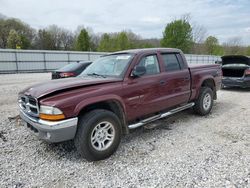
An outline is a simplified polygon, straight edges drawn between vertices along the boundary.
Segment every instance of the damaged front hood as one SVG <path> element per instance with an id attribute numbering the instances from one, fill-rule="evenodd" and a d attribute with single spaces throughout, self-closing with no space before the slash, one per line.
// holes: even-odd
<path id="1" fill-rule="evenodd" d="M 244 64 L 250 66 L 250 58 L 246 56 L 240 55 L 226 55 L 228 56 L 223 56 L 221 57 L 222 61 L 222 65 L 237 64 Z"/>
<path id="2" fill-rule="evenodd" d="M 55 92 L 71 89 L 74 89 L 87 86 L 96 85 L 114 82 L 122 81 L 122 79 L 120 78 L 104 78 L 86 77 L 78 77 L 74 78 L 68 78 L 64 79 L 52 80 L 45 82 L 37 84 L 27 88 L 20 92 L 20 94 L 28 95 L 32 96 L 36 98 L 40 98 L 46 95 L 51 94 Z"/>

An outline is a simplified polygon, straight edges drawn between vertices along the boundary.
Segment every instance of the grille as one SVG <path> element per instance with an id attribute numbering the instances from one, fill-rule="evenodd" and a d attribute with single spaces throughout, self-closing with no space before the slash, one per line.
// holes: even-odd
<path id="1" fill-rule="evenodd" d="M 18 100 L 19 106 L 24 112 L 32 116 L 37 117 L 39 116 L 39 108 L 38 103 L 36 99 L 30 96 L 25 95 L 21 95 Z"/>

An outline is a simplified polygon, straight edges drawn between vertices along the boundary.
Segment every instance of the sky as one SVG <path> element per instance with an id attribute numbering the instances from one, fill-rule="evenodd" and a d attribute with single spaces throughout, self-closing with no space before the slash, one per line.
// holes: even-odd
<path id="1" fill-rule="evenodd" d="M 162 0 L 76 0 L 0 0 L 0 12 L 8 17 L 15 17 L 29 24 L 36 29 L 44 28 L 49 25 L 55 24 L 73 31 L 80 25 L 92 28 L 95 33 L 116 32 L 123 30 L 131 30 L 145 38 L 161 38 L 164 29 L 167 23 L 179 18 L 183 15 L 189 13 L 191 16 L 191 22 L 197 25 L 202 25 L 207 31 L 207 35 L 212 35 L 218 38 L 221 44 L 235 37 L 241 38 L 242 45 L 250 45 L 250 0 Z"/>

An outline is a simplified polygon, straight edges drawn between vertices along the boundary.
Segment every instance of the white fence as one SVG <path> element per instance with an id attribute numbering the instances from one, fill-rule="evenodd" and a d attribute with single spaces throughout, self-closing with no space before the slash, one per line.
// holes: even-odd
<path id="1" fill-rule="evenodd" d="M 103 55 L 108 53 L 96 52 L 87 52 L 65 51 L 58 51 L 36 50 L 18 50 L 4 49 L 0 49 L 0 73 L 5 73 L 28 72 L 47 72 L 56 69 L 72 62 L 81 61 L 92 61 Z M 188 63 L 195 63 L 199 64 L 208 63 L 213 63 L 216 61 L 221 60 L 219 56 L 200 55 L 190 54 L 185 54 Z"/>

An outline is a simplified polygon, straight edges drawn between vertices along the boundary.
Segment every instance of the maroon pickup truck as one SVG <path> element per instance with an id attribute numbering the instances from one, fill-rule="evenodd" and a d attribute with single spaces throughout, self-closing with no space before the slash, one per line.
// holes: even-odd
<path id="1" fill-rule="evenodd" d="M 48 82 L 35 85 L 20 92 L 18 100 L 21 118 L 26 122 L 25 125 L 36 135 L 40 138 L 49 142 L 59 142 L 74 139 L 76 147 L 80 154 L 89 161 L 100 160 L 108 157 L 115 152 L 120 142 L 121 135 L 129 133 L 129 130 L 142 126 L 148 123 L 171 115 L 177 112 L 193 107 L 194 111 L 201 115 L 205 115 L 209 113 L 213 105 L 213 101 L 217 98 L 216 91 L 220 88 L 222 74 L 220 65 L 215 64 L 195 66 L 189 67 L 182 52 L 177 49 L 158 48 L 156 49 L 141 49 L 122 51 L 110 54 L 102 57 L 93 62 L 79 77 L 59 80 L 53 80 Z"/>

